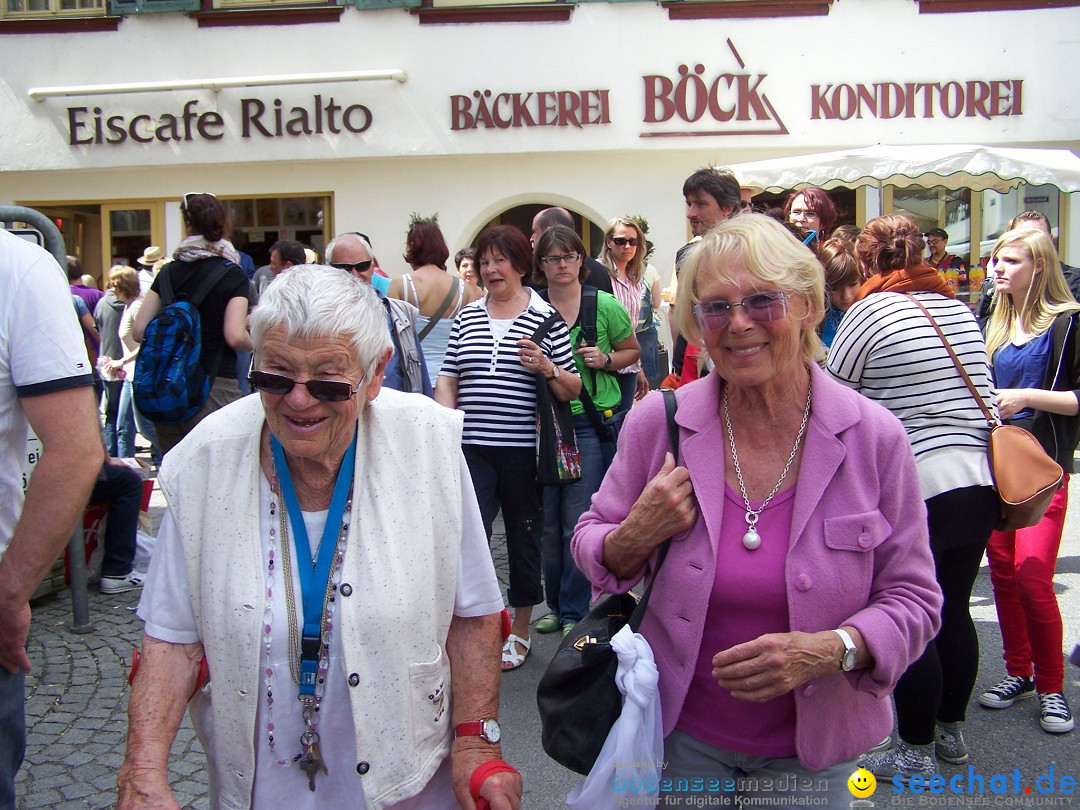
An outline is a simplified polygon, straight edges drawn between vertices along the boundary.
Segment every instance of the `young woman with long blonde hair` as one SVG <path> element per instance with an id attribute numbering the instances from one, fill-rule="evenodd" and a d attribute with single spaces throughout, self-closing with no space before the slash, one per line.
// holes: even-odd
<path id="1" fill-rule="evenodd" d="M 1040 229 L 1025 228 L 1003 233 L 992 250 L 997 302 L 986 329 L 986 340 L 997 389 L 996 401 L 1002 420 L 1028 428 L 1068 474 L 1074 472 L 1073 454 L 1080 437 L 1080 332 L 1077 314 L 1080 308 L 1067 287 L 1051 238 Z M 1008 708 L 1021 699 L 1039 695 L 1041 728 L 1049 733 L 1071 732 L 1074 722 L 1064 696 L 1063 625 L 1052 581 L 1068 503 L 1068 475 L 1041 521 L 1036 526 L 1009 532 L 993 532 L 987 548 L 1007 671 L 1006 678 L 980 696 L 979 702 L 987 708 Z"/>

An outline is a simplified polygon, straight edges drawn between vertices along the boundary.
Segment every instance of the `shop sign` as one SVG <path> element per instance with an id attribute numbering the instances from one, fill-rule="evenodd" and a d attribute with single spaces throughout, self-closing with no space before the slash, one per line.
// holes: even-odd
<path id="1" fill-rule="evenodd" d="M 606 125 L 610 123 L 609 89 L 585 90 L 566 90 L 494 93 L 489 89 L 473 91 L 471 95 L 450 95 L 452 131 L 476 129 L 506 129 L 526 127 L 574 127 L 580 129 L 586 126 Z"/>
<path id="2" fill-rule="evenodd" d="M 987 81 L 906 82 L 902 84 L 894 81 L 871 83 L 816 84 L 811 86 L 811 119 L 846 121 L 852 119 L 872 118 L 885 119 L 982 118 L 989 120 L 998 117 L 1022 115 L 1023 79 Z"/>
<path id="3" fill-rule="evenodd" d="M 223 139 L 226 133 L 224 117 L 216 111 L 197 111 L 198 101 L 193 99 L 186 102 L 180 114 L 166 112 L 156 115 L 141 112 L 131 115 L 107 113 L 102 107 L 68 107 L 67 112 L 70 145 L 119 145 L 129 141 L 140 143 L 190 142 L 196 140 L 216 141 Z M 258 98 L 239 99 L 240 136 L 247 139 L 259 136 L 263 138 L 297 137 L 309 135 L 350 133 L 359 134 L 368 130 L 374 121 L 370 109 L 360 103 L 346 106 L 336 103 L 335 98 L 315 94 L 309 105 L 285 107 L 281 99 L 275 98 L 270 105 Z"/>
<path id="4" fill-rule="evenodd" d="M 729 38 L 727 44 L 736 66 L 725 69 L 708 69 L 701 63 L 691 66 L 679 64 L 676 77 L 664 75 L 644 75 L 644 107 L 643 124 L 673 124 L 680 128 L 673 130 L 641 132 L 641 137 L 719 136 L 726 135 L 786 135 L 789 131 L 763 90 L 763 86 L 769 74 L 750 70 Z"/>

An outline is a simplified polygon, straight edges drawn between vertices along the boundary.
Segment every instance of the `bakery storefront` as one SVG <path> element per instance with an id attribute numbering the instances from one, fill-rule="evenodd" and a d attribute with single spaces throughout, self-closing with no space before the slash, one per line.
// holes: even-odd
<path id="1" fill-rule="evenodd" d="M 657 269 L 668 274 L 673 253 L 687 238 L 680 184 L 695 168 L 872 144 L 963 143 L 1080 148 L 1080 86 L 1062 66 L 1080 65 L 1080 6 L 1061 2 L 968 3 L 963 0 L 751 0 L 543 3 L 512 7 L 480 2 L 439 2 L 311 6 L 325 16 L 291 19 L 277 2 L 236 11 L 205 0 L 198 11 L 139 12 L 154 2 L 105 4 L 91 27 L 61 0 L 6 0 L 0 19 L 0 204 L 29 205 L 50 214 L 93 276 L 114 263 L 132 263 L 151 243 L 173 249 L 182 237 L 178 203 L 185 192 L 212 191 L 227 203 L 237 245 L 263 264 L 270 245 L 279 238 L 297 238 L 319 251 L 337 231 L 368 233 L 383 267 L 392 274 L 406 269 L 400 255 L 410 213 L 437 214 L 452 252 L 469 244 L 484 225 L 502 220 L 525 228 L 539 208 L 556 204 L 573 210 L 593 251 L 608 218 L 626 214 L 646 217 Z M 949 233 L 949 250 L 976 264 L 1013 213 L 1032 207 L 1048 214 L 1067 262 L 1080 263 L 1080 227 L 1071 197 L 1052 186 L 1022 186 L 1006 193 L 928 188 L 836 190 L 842 221 L 861 223 L 873 214 L 902 209 Z"/>

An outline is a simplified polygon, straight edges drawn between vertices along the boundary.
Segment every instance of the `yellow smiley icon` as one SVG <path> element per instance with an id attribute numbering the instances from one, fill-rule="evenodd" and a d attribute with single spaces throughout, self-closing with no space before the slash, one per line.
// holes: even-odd
<path id="1" fill-rule="evenodd" d="M 872 795 L 876 789 L 876 778 L 871 772 L 861 767 L 851 775 L 848 780 L 848 787 L 851 794 L 857 798 L 866 798 Z"/>

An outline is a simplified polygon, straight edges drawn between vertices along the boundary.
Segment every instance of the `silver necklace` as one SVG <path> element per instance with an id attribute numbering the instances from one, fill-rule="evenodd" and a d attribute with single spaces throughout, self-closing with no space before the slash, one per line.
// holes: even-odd
<path id="1" fill-rule="evenodd" d="M 793 447 L 778 481 L 756 511 L 751 508 L 741 469 L 733 432 L 729 409 L 728 388 L 725 383 L 723 398 L 723 407 L 726 429 L 741 495 L 744 501 L 746 511 L 745 516 L 747 530 L 743 537 L 744 548 L 753 551 L 761 545 L 761 537 L 755 529 L 760 516 L 777 492 L 786 478 L 805 434 L 811 409 L 812 383 L 808 383 L 808 392 L 801 424 Z"/>

